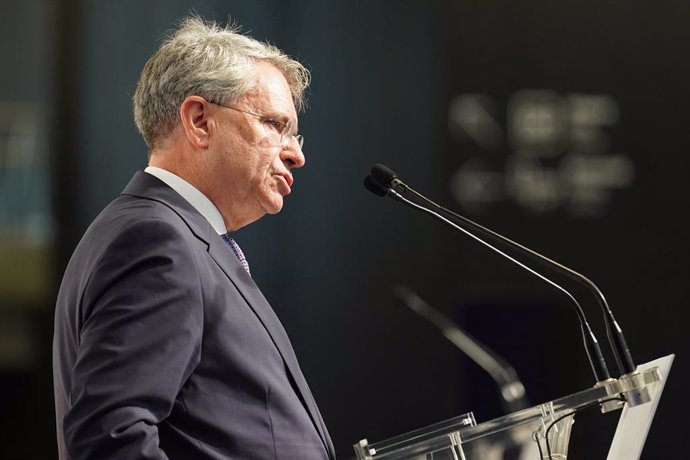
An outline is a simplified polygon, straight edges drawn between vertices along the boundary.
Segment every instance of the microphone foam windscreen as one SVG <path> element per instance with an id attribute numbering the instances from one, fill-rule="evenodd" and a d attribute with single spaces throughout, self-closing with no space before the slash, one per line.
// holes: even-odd
<path id="1" fill-rule="evenodd" d="M 364 185 L 366 189 L 375 194 L 382 197 L 386 196 L 387 192 L 388 192 L 387 188 L 381 186 L 373 180 L 371 176 L 367 175 L 364 180 Z"/>
<path id="2" fill-rule="evenodd" d="M 371 176 L 376 183 L 383 187 L 387 188 L 391 186 L 391 182 L 397 177 L 395 173 L 390 169 L 386 166 L 381 164 L 375 164 L 371 169 Z"/>

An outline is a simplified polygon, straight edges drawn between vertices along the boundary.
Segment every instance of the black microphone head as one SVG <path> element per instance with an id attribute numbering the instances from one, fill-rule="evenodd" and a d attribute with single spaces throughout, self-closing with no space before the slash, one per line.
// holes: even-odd
<path id="1" fill-rule="evenodd" d="M 371 169 L 370 174 L 373 180 L 381 186 L 387 188 L 391 187 L 392 181 L 397 178 L 397 174 L 383 164 L 375 164 Z"/>
<path id="2" fill-rule="evenodd" d="M 364 180 L 364 185 L 366 189 L 375 194 L 382 197 L 386 196 L 388 192 L 388 189 L 378 184 L 372 177 L 368 175 Z"/>

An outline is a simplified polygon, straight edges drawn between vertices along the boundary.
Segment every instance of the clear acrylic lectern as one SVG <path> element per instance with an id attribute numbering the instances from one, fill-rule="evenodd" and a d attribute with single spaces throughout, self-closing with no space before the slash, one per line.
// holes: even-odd
<path id="1" fill-rule="evenodd" d="M 573 417 L 579 410 L 596 405 L 600 406 L 602 412 L 623 409 L 608 455 L 607 460 L 635 460 L 639 458 L 674 357 L 670 355 L 637 367 L 635 372 L 599 383 L 595 387 L 486 422 L 477 424 L 474 415 L 470 413 L 379 442 L 370 444 L 365 438 L 353 446 L 358 460 L 392 460 L 396 459 L 431 460 L 501 460 L 509 458 L 522 459 L 566 459 Z"/>

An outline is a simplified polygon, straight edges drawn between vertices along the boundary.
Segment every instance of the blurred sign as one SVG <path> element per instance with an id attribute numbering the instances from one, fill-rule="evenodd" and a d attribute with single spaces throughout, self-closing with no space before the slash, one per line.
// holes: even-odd
<path id="1" fill-rule="evenodd" d="M 485 94 L 460 94 L 451 101 L 448 112 L 448 128 L 451 136 L 461 147 L 464 160 L 450 180 L 451 195 L 466 208 L 480 211 L 493 204 L 511 202 L 532 213 L 544 214 L 563 209 L 570 216 L 584 217 L 597 216 L 608 211 L 613 191 L 631 187 L 634 179 L 634 165 L 628 156 L 612 149 L 608 133 L 619 121 L 619 107 L 615 100 L 609 95 L 561 94 L 547 90 L 519 90 L 510 95 L 505 108 L 500 107 L 495 98 Z"/>

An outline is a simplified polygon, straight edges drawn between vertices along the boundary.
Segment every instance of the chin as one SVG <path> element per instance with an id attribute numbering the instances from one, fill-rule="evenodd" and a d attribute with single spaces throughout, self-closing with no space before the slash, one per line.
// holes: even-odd
<path id="1" fill-rule="evenodd" d="M 263 207 L 267 214 L 277 214 L 282 210 L 283 206 L 283 199 L 281 195 L 279 198 L 271 197 L 273 199 L 270 199 L 265 202 Z"/>

